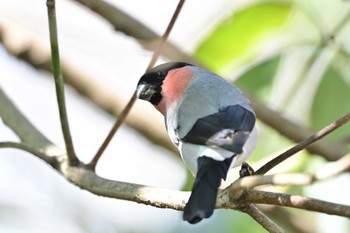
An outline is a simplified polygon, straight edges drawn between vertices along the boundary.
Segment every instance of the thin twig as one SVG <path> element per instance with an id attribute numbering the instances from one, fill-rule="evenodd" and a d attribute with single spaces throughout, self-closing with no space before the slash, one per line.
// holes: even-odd
<path id="1" fill-rule="evenodd" d="M 132 96 L 127 105 L 123 110 L 117 120 L 113 127 L 99 149 L 96 154 L 88 165 L 90 168 L 94 170 L 98 162 L 104 151 L 119 128 L 124 122 L 132 107 L 136 100 L 136 91 L 135 91 Z M 152 67 L 153 67 L 157 60 L 159 56 L 165 42 L 169 36 L 170 33 L 173 27 L 180 12 L 185 1 L 186 0 L 180 0 L 170 21 L 164 34 L 163 35 L 159 44 L 153 55 L 151 60 L 146 70 L 146 71 Z"/>
<path id="2" fill-rule="evenodd" d="M 302 215 L 295 211 L 290 211 L 285 208 L 280 208 L 277 206 L 271 206 L 259 205 L 259 209 L 260 209 L 270 218 L 276 220 L 276 222 L 280 225 L 282 225 L 284 229 L 288 229 L 288 232 L 292 232 L 297 233 L 301 232 L 304 233 L 312 233 L 316 232 L 316 228 L 315 224 L 309 223 L 311 224 L 300 224 L 300 223 L 305 221 L 305 219 L 304 215 Z"/>
<path id="3" fill-rule="evenodd" d="M 248 204 L 241 208 L 241 210 L 249 215 L 257 222 L 269 232 L 272 233 L 283 233 L 284 231 L 283 229 L 274 222 L 267 216 L 256 207 L 256 206 L 252 204 Z"/>
<path id="4" fill-rule="evenodd" d="M 335 176 L 341 174 L 341 173 L 346 171 L 350 171 L 350 153 L 343 156 L 343 157 L 336 161 L 332 162 L 330 162 L 324 165 L 319 169 L 318 169 L 314 175 L 314 179 L 317 180 L 327 179 Z"/>
<path id="5" fill-rule="evenodd" d="M 13 148 L 22 150 L 30 153 L 34 155 L 40 159 L 44 161 L 53 167 L 57 169 L 58 163 L 56 157 L 49 156 L 33 147 L 31 145 L 21 142 L 22 143 L 16 142 L 0 142 L 0 148 Z"/>
<path id="6" fill-rule="evenodd" d="M 88 166 L 91 169 L 95 170 L 97 164 L 103 153 L 112 139 L 115 134 L 121 125 L 122 125 L 131 109 L 136 99 L 136 92 L 134 92 L 126 107 L 123 110 L 117 119 L 113 127 L 110 131 L 106 138 L 91 161 L 88 165 Z"/>
<path id="7" fill-rule="evenodd" d="M 66 108 L 64 90 L 64 84 L 61 69 L 59 51 L 58 43 L 57 28 L 55 6 L 55 0 L 47 0 L 46 4 L 48 12 L 48 18 L 50 37 L 52 64 L 53 73 L 55 81 L 56 93 L 59 111 L 61 126 L 69 161 L 71 165 L 78 165 L 79 161 L 75 153 L 70 131 L 69 126 Z"/>
<path id="8" fill-rule="evenodd" d="M 160 41 L 160 43 L 157 47 L 157 48 L 153 54 L 152 58 L 146 70 L 147 71 L 152 68 L 155 64 L 157 60 L 160 55 L 162 49 L 163 49 L 165 42 L 166 42 L 175 23 L 182 8 L 185 1 L 186 0 L 179 0 L 179 2 L 171 19 L 166 30 L 163 35 Z"/>
<path id="9" fill-rule="evenodd" d="M 237 180 L 231 184 L 228 188 L 228 189 L 233 190 L 238 190 L 244 188 L 253 188 L 259 186 L 266 185 L 289 186 L 306 185 L 310 184 L 314 181 L 313 176 L 305 174 L 294 173 L 289 173 L 291 174 L 285 174 L 261 175 L 255 175 L 247 176 Z"/>
<path id="10" fill-rule="evenodd" d="M 109 2 L 101 0 L 74 0 L 77 2 L 86 7 L 90 10 L 94 12 L 104 19 L 110 24 L 114 27 L 114 29 L 126 35 L 131 37 L 137 41 L 144 49 L 148 50 L 155 51 L 159 45 L 161 38 L 158 34 L 148 27 L 143 23 L 138 20 Z M 193 64 L 199 64 L 198 60 L 188 54 L 184 52 L 178 47 L 167 40 L 164 45 L 164 49 L 162 51 L 162 55 L 170 60 L 178 61 L 179 60 Z"/>
<path id="11" fill-rule="evenodd" d="M 350 113 L 347 113 L 347 114 L 330 124 L 311 136 L 302 141 L 286 151 L 270 161 L 264 165 L 253 174 L 257 175 L 261 175 L 264 174 L 277 165 L 298 152 L 305 148 L 316 141 L 321 139 L 322 138 L 335 130 L 345 124 L 350 120 Z"/>

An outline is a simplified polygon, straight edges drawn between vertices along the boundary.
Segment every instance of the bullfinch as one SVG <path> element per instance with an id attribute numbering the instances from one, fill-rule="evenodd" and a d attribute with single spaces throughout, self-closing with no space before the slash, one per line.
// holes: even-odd
<path id="1" fill-rule="evenodd" d="M 164 116 L 166 129 L 172 142 L 180 151 L 183 161 L 195 176 L 195 179 L 190 197 L 184 209 L 183 219 L 193 224 L 212 215 L 215 207 L 218 190 L 222 179 L 226 179 L 229 168 L 248 165 L 244 162 L 254 149 L 257 137 L 255 125 L 256 117 L 250 102 L 240 89 L 219 76 L 205 69 L 183 62 L 170 62 L 152 68 L 141 77 L 137 85 L 137 98 L 150 102 Z"/>

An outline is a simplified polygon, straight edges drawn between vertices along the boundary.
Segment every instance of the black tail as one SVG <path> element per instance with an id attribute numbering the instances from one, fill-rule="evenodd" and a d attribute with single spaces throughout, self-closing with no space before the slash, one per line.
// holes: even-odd
<path id="1" fill-rule="evenodd" d="M 218 161 L 208 157 L 203 156 L 198 158 L 197 162 L 198 168 L 197 173 L 190 198 L 185 207 L 183 215 L 183 219 L 188 222 L 192 224 L 198 223 L 200 221 L 204 218 L 210 217 L 213 213 L 215 207 L 218 190 L 222 179 L 226 179 L 226 176 L 231 163 L 234 156 L 223 161 Z"/>

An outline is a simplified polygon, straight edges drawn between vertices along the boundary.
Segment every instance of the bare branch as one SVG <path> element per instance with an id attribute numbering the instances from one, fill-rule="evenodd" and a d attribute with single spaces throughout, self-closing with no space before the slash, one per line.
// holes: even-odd
<path id="1" fill-rule="evenodd" d="M 61 173 L 75 185 L 97 195 L 136 202 L 149 205 L 160 208 L 169 208 L 182 211 L 189 197 L 189 192 L 185 192 L 165 189 L 129 183 L 108 180 L 98 176 L 92 171 L 83 167 L 72 167 L 67 164 L 67 166 L 62 166 Z M 225 189 L 220 194 L 218 198 L 216 208 L 222 208 L 239 209 L 243 206 L 248 203 L 264 204 L 284 206 L 308 210 L 346 217 L 350 217 L 350 206 L 332 203 L 302 196 L 268 192 L 259 190 L 249 189 L 242 191 L 233 190 L 233 191 Z"/>
<path id="2" fill-rule="evenodd" d="M 258 208 L 262 210 L 269 217 L 273 219 L 275 219 L 278 224 L 283 226 L 283 228 L 288 230 L 288 232 L 295 232 L 312 233 L 316 232 L 316 227 L 310 219 L 309 224 L 299 224 L 304 221 L 305 221 L 305 216 L 297 211 L 289 211 L 285 209 L 287 208 L 279 208 L 278 206 L 264 205 L 259 205 Z"/>
<path id="3" fill-rule="evenodd" d="M 92 169 L 95 170 L 97 164 L 103 153 L 112 139 L 115 134 L 120 127 L 125 121 L 127 116 L 131 109 L 133 105 L 136 100 L 136 92 L 134 92 L 127 105 L 122 111 L 118 117 L 115 123 L 100 147 L 97 152 L 94 156 L 90 162 L 88 166 Z"/>
<path id="4" fill-rule="evenodd" d="M 160 55 L 173 27 L 175 23 L 184 4 L 185 0 L 179 0 L 178 4 L 168 25 L 164 33 L 161 38 L 159 45 L 158 47 L 157 45 L 155 52 L 154 52 L 151 60 L 146 70 L 146 71 L 152 68 L 155 64 L 157 60 Z"/>
<path id="5" fill-rule="evenodd" d="M 91 170 L 87 169 L 83 166 L 77 167 L 73 167 L 68 165 L 66 166 L 62 166 L 61 172 L 65 177 L 75 185 L 90 192 L 100 196 L 109 197 L 124 200 L 132 201 L 138 203 L 149 205 L 160 208 L 169 208 L 177 210 L 182 210 L 184 207 L 186 202 L 189 197 L 189 192 L 185 192 L 154 187 L 109 180 L 98 176 Z"/>
<path id="6" fill-rule="evenodd" d="M 346 171 L 350 171 L 350 153 L 343 156 L 343 157 L 338 160 L 334 162 L 330 162 L 324 165 L 319 169 L 316 172 L 314 176 L 314 179 L 317 180 L 327 179 L 335 176 L 340 174 L 341 173 Z"/>
<path id="7" fill-rule="evenodd" d="M 125 120 L 136 100 L 136 90 L 135 90 L 127 105 L 123 110 L 117 120 L 104 142 L 102 144 L 98 151 L 89 164 L 89 168 L 90 166 L 94 170 L 96 166 L 98 161 L 111 140 L 116 132 L 119 128 L 124 122 Z M 180 0 L 170 21 L 161 39 L 160 43 L 157 47 L 147 68 L 146 71 L 148 70 L 154 66 L 157 60 L 160 55 L 164 45 L 168 38 L 173 27 L 180 12 L 185 1 L 186 0 Z"/>
<path id="8" fill-rule="evenodd" d="M 290 207 L 312 211 L 324 213 L 332 215 L 344 216 L 350 218 L 350 206 L 332 203 L 312 198 L 295 195 L 286 194 L 270 192 L 263 191 L 252 189 L 248 189 L 243 192 L 245 192 L 244 197 L 248 203 L 255 203 L 272 205 L 276 205 Z"/>
<path id="9" fill-rule="evenodd" d="M 342 117 L 335 121 L 330 124 L 311 136 L 302 141 L 286 151 L 270 161 L 255 172 L 255 174 L 259 175 L 260 174 L 264 174 L 271 169 L 291 156 L 295 154 L 308 146 L 314 142 L 321 139 L 322 138 L 335 130 L 350 121 L 350 112 Z"/>
<path id="10" fill-rule="evenodd" d="M 52 166 L 53 168 L 57 169 L 58 165 L 58 162 L 56 157 L 49 156 L 33 147 L 25 143 L 11 142 L 0 142 L 0 148 L 13 148 L 22 150 L 30 153 L 34 155 L 40 159 L 44 161 L 48 164 Z"/>
<path id="11" fill-rule="evenodd" d="M 52 66 L 55 83 L 57 100 L 59 111 L 61 126 L 68 155 L 71 164 L 78 164 L 79 161 L 75 153 L 71 136 L 68 120 L 66 108 L 64 92 L 64 84 L 61 69 L 59 51 L 58 43 L 57 28 L 55 6 L 55 0 L 47 0 L 48 19 L 49 23 L 50 41 L 51 46 Z"/>
<path id="12" fill-rule="evenodd" d="M 277 186 L 291 185 L 295 186 L 300 185 L 307 185 L 312 183 L 313 181 L 313 177 L 309 175 L 303 174 L 275 174 L 273 175 L 254 175 L 241 178 L 232 183 L 229 187 L 232 189 L 238 190 L 244 188 L 252 188 L 263 185 L 279 185 Z"/>
<path id="13" fill-rule="evenodd" d="M 29 121 L 18 109 L 13 103 L 7 96 L 0 87 L 0 116 L 3 121 L 8 127 L 12 129 L 21 140 L 21 141 L 31 145 L 32 147 L 36 148 L 40 148 L 40 149 L 52 146 L 54 144 L 36 129 Z"/>
<path id="14" fill-rule="evenodd" d="M 278 233 L 284 232 L 284 230 L 275 223 L 262 212 L 254 205 L 252 204 L 246 204 L 242 209 L 242 211 L 248 214 L 257 222 L 262 226 L 269 232 Z"/>

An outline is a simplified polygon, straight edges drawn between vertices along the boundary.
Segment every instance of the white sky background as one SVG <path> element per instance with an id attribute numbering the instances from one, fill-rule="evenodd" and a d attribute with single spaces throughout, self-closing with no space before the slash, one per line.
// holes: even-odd
<path id="1" fill-rule="evenodd" d="M 186 224 L 181 221 L 181 213 L 173 210 L 164 210 L 128 202 L 98 197 L 80 189 L 70 184 L 45 164 L 32 156 L 21 151 L 2 149 L 0 153 L 0 232 L 89 232 L 120 232 L 133 231 L 164 232 L 164 227 L 170 228 Z M 128 37 L 114 31 L 110 25 L 73 1 L 57 1 L 57 12 L 60 50 L 62 59 L 84 70 L 89 71 L 89 77 L 96 78 L 108 87 L 122 93 L 126 99 L 131 95 L 139 78 L 144 71 L 150 59 L 151 53 L 142 49 L 138 44 Z M 180 160 L 163 149 L 154 146 L 133 131 L 124 126 L 117 134 L 100 161 L 97 172 L 104 177 L 117 180 L 170 188 L 179 189 L 185 181 L 185 172 Z M 0 46 L 0 85 L 16 104 L 43 133 L 60 146 L 64 145 L 60 128 L 52 78 L 46 73 L 37 71 L 23 63 L 7 55 L 4 49 Z M 70 124 L 76 150 L 81 160 L 88 161 L 97 149 L 114 122 L 114 118 L 98 109 L 67 86 L 66 91 Z M 0 21 L 12 27 L 11 41 L 19 41 L 31 37 L 41 41 L 43 46 L 49 46 L 46 4 L 44 0 L 23 1 L 19 0 L 0 0 Z M 171 40 L 187 51 L 191 51 L 202 35 L 206 26 L 212 24 L 211 19 L 233 7 L 229 0 L 219 1 L 187 1 L 176 25 L 170 36 Z M 164 1 L 158 0 L 140 1 L 112 1 L 117 6 L 128 12 L 160 34 L 164 31 L 178 1 Z M 0 121 L 0 141 L 17 140 L 16 136 Z M 145 105 L 148 110 L 154 112 L 154 117 L 162 119 L 148 103 L 137 103 Z"/>

